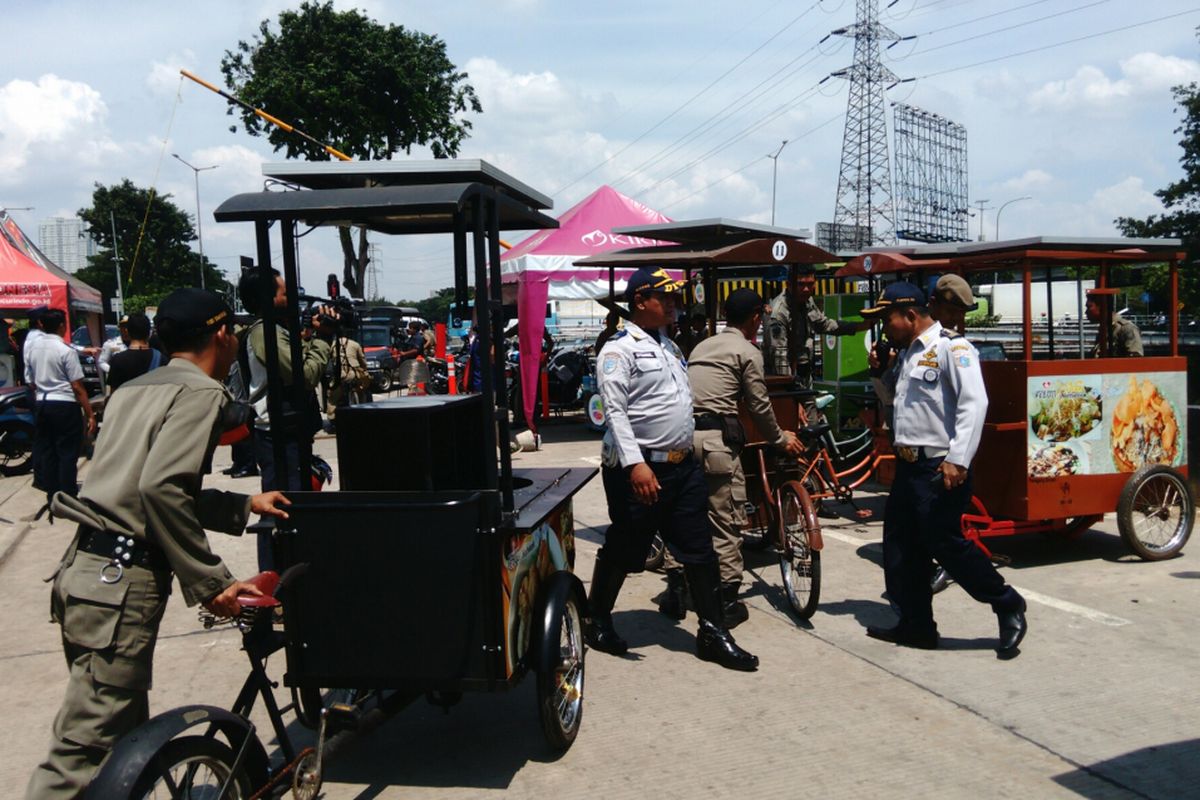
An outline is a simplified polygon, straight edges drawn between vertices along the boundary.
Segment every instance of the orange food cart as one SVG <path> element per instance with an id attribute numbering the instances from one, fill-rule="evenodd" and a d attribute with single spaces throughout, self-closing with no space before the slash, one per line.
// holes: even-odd
<path id="1" fill-rule="evenodd" d="M 879 279 L 902 278 L 923 286 L 932 274 L 951 272 L 977 279 L 980 273 L 1014 272 L 1021 276 L 1023 305 L 1019 353 L 981 363 L 989 400 L 980 447 L 973 463 L 975 497 L 962 522 L 964 534 L 989 554 L 984 538 L 1030 532 L 1057 532 L 1076 536 L 1115 511 L 1121 537 L 1142 559 L 1157 560 L 1176 556 L 1189 538 L 1195 515 L 1194 497 L 1187 481 L 1187 362 L 1179 355 L 1178 270 L 1183 257 L 1178 239 L 1068 239 L 1039 237 L 988 243 L 957 243 L 882 249 L 857 255 L 838 271 L 838 276 Z M 1101 357 L 1081 357 L 1084 347 L 1082 320 L 1076 317 L 1073 331 L 1054 326 L 1051 284 L 1064 279 L 1062 267 L 1097 268 L 1096 292 L 1112 294 L 1109 271 L 1116 266 L 1167 264 L 1170 296 L 1169 346 L 1162 356 L 1108 358 L 1111 316 L 1100 321 L 1097 343 Z M 1034 325 L 1032 297 L 1045 290 L 1050 309 L 1046 322 Z"/>

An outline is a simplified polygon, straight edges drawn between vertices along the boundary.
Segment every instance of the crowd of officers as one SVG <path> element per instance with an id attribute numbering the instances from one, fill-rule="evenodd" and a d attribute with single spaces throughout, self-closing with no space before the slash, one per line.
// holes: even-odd
<path id="1" fill-rule="evenodd" d="M 660 533 L 669 549 L 668 584 L 660 609 L 677 620 L 691 607 L 698 616 L 697 654 L 734 670 L 755 670 L 759 659 L 738 646 L 730 632 L 748 613 L 738 598 L 743 568 L 740 539 L 746 495 L 739 454 L 746 439 L 737 415 L 743 406 L 764 438 L 786 457 L 803 453 L 796 434 L 780 428 L 765 389 L 764 372 L 791 374 L 800 387 L 811 386 L 810 334 L 847 335 L 880 321 L 893 347 L 872 359 L 881 393 L 891 404 L 898 465 L 884 523 L 885 584 L 900 618 L 892 628 L 868 628 L 867 635 L 908 647 L 937 647 L 929 579 L 935 558 L 973 598 L 990 605 L 999 619 L 999 655 L 1012 658 L 1026 631 L 1025 603 L 980 550 L 962 537 L 958 520 L 971 495 L 970 465 L 978 445 L 987 400 L 975 347 L 955 331 L 971 301 L 969 286 L 953 275 L 940 280 L 929 299 L 912 284 L 894 282 L 858 324 L 829 320 L 813 303 L 814 275 L 802 271 L 768 307 L 752 289 L 736 289 L 725 301 L 726 328 L 692 347 L 689 359 L 663 331 L 674 321 L 681 285 L 662 270 L 640 269 L 628 282 L 629 323 L 608 333 L 598 354 L 597 379 L 609 422 L 602 446 L 602 475 L 611 523 L 595 560 L 587 641 L 596 650 L 619 655 L 629 647 L 613 626 L 612 611 L 627 574 L 642 571 L 653 536 Z M 55 515 L 79 526 L 54 575 L 51 617 L 60 625 L 69 681 L 46 760 L 35 770 L 27 789 L 28 798 L 78 797 L 115 742 L 147 719 L 153 652 L 174 575 L 186 602 L 225 617 L 237 614 L 237 595 L 258 595 L 256 586 L 237 580 L 210 547 L 204 530 L 241 532 L 252 514 L 285 519 L 289 502 L 279 489 L 300 490 L 298 464 L 321 420 L 314 392 L 336 352 L 355 361 L 345 374 L 358 378 L 353 347 L 338 332 L 336 308 L 317 307 L 302 337 L 300 363 L 294 363 L 287 328 L 276 327 L 279 377 L 267 374 L 265 330 L 260 320 L 235 333 L 232 310 L 219 295 L 200 289 L 180 289 L 161 301 L 157 314 L 158 354 L 143 316 L 124 320 L 125 352 L 105 360 L 119 389 L 108 402 L 88 481 L 76 492 L 73 454 L 43 455 L 39 474 Z M 94 433 L 95 425 L 74 352 L 63 343 L 65 315 L 47 310 L 25 344 L 26 381 L 37 390 L 39 423 L 50 430 L 81 425 L 80 408 Z M 247 425 L 264 490 L 254 496 L 201 488 L 222 433 Z M 283 448 L 288 469 L 277 463 L 266 396 L 273 378 L 313 399 L 310 407 L 294 408 L 290 390 L 283 410 L 300 425 Z M 243 304 L 256 317 L 263 310 L 255 285 L 241 286 Z M 287 306 L 284 281 L 276 274 L 271 302 L 280 312 Z M 1114 321 L 1109 346 L 1131 347 L 1129 334 Z M 409 350 L 428 345 L 420 330 L 412 330 Z M 266 537 L 260 543 L 260 568 L 271 567 Z M 753 344 L 760 327 L 766 332 L 762 348 Z M 64 474 L 51 479 L 48 464 Z"/>

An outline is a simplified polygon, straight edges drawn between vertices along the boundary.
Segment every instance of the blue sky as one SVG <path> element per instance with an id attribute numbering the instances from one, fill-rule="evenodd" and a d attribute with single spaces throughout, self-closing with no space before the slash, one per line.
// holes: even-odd
<path id="1" fill-rule="evenodd" d="M 559 213 L 604 182 L 677 219 L 721 216 L 766 222 L 770 219 L 772 154 L 784 139 L 791 140 L 779 158 L 776 218 L 780 225 L 808 227 L 832 217 L 847 91 L 844 81 L 820 79 L 853 61 L 853 42 L 825 34 L 853 22 L 854 0 L 775 0 L 572 3 L 537 0 L 444 3 L 371 1 L 352 3 L 377 19 L 440 35 L 475 87 L 485 108 L 460 155 L 488 160 L 554 198 Z M 1200 4 L 1165 0 L 900 0 L 881 12 L 881 21 L 901 35 L 919 35 L 888 50 L 885 64 L 900 76 L 920 79 L 893 88 L 888 100 L 915 104 L 968 127 L 970 200 L 988 200 L 983 232 L 994 236 L 996 205 L 1029 195 L 1004 210 L 1002 235 L 1112 235 L 1111 218 L 1158 211 L 1152 192 L 1180 175 L 1172 85 L 1200 79 L 1196 27 L 1200 22 Z M 154 184 L 190 212 L 195 207 L 191 172 L 169 157 L 175 151 L 197 166 L 220 165 L 200 177 L 206 254 L 228 270 L 253 249 L 249 227 L 213 223 L 210 210 L 224 197 L 261 186 L 260 163 L 281 160 L 263 140 L 230 131 L 223 100 L 177 77 L 180 66 L 218 83 L 220 56 L 292 2 L 74 2 L 13 0 L 6 4 L 7 47 L 0 54 L 0 206 L 36 208 L 12 213 L 32 235 L 43 217 L 70 213 L 88 203 L 94 182 Z M 379 286 L 391 298 L 417 298 L 450 282 L 449 248 L 437 239 L 380 239 Z M 333 233 L 308 236 L 300 253 L 305 282 L 316 287 L 340 261 Z"/>

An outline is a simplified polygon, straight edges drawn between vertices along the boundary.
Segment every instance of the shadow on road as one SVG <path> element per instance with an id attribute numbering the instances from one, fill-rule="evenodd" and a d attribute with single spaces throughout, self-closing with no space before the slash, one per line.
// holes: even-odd
<path id="1" fill-rule="evenodd" d="M 1194 797 L 1200 781 L 1200 739 L 1190 739 L 1136 750 L 1053 777 L 1055 782 L 1083 797 L 1096 799 L 1113 797 L 1113 782 L 1143 797 L 1168 798 Z"/>

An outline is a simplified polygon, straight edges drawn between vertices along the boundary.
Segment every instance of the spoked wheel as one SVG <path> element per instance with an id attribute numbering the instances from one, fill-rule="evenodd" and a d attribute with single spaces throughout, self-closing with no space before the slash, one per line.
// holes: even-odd
<path id="1" fill-rule="evenodd" d="M 393 378 L 390 370 L 384 369 L 374 376 L 372 383 L 372 390 L 379 393 L 386 393 L 390 391 L 393 385 Z"/>
<path id="2" fill-rule="evenodd" d="M 540 719 L 545 737 L 551 748 L 559 752 L 567 750 L 576 738 L 582 721 L 585 656 L 581 615 L 575 596 L 569 593 L 565 601 L 548 610 L 550 642 L 557 642 L 557 647 L 550 646 L 551 652 L 543 653 L 537 677 L 537 693 Z"/>
<path id="3" fill-rule="evenodd" d="M 819 602 L 821 573 L 820 568 L 820 551 L 813 549 L 814 536 L 819 534 L 819 526 L 811 499 L 802 486 L 794 481 L 781 486 L 778 495 L 780 516 L 779 525 L 780 564 L 785 593 L 794 612 L 799 618 L 805 620 L 812 617 Z"/>
<path id="4" fill-rule="evenodd" d="M 1175 470 L 1163 465 L 1148 465 L 1135 472 L 1122 490 L 1117 507 L 1118 530 L 1128 546 L 1142 559 L 1152 561 L 1167 559 L 1177 555 L 1186 543 L 1193 527 L 1195 512 L 1195 501 L 1190 486 Z"/>
<path id="5" fill-rule="evenodd" d="M 948 587 L 951 581 L 950 574 L 939 564 L 934 563 L 930 581 L 931 587 L 931 592 L 935 594 L 939 593 Z"/>
<path id="6" fill-rule="evenodd" d="M 644 567 L 646 571 L 661 571 L 664 562 L 666 550 L 664 541 L 660 533 L 655 533 L 645 560 Z"/>
<path id="7" fill-rule="evenodd" d="M 243 769 L 233 772 L 236 757 L 232 749 L 222 742 L 203 736 L 188 736 L 172 740 L 152 757 L 130 796 L 136 798 L 187 798 L 191 800 L 216 800 L 219 796 L 233 800 L 248 798 L 253 794 L 250 782 Z M 224 795 L 220 795 L 222 787 L 228 780 L 229 786 Z"/>
<path id="8" fill-rule="evenodd" d="M 741 534 L 744 547 L 751 550 L 763 550 L 772 544 L 776 539 L 769 505 L 765 503 L 758 503 L 746 502 L 745 509 L 747 524 L 742 530 Z"/>
<path id="9" fill-rule="evenodd" d="M 0 426 L 0 475 L 7 477 L 22 475 L 32 471 L 32 447 L 35 431 L 33 426 L 25 422 L 13 420 Z"/>
<path id="10" fill-rule="evenodd" d="M 353 689 L 330 689 L 324 690 L 308 687 L 292 688 L 292 697 L 297 721 L 305 727 L 315 731 L 319 728 L 323 709 L 334 704 L 354 705 L 360 700 L 360 691 Z"/>

